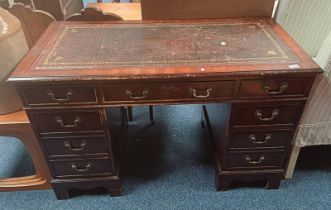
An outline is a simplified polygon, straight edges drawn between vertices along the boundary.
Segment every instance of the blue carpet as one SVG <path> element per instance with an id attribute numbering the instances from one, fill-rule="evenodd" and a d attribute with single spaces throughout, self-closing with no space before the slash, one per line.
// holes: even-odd
<path id="1" fill-rule="evenodd" d="M 124 189 L 124 195 L 120 197 L 111 197 L 106 194 L 100 194 L 80 195 L 64 201 L 58 201 L 51 190 L 15 192 L 6 192 L 0 193 L 0 209 L 112 209 L 116 210 L 127 209 L 216 209 L 331 209 L 331 170 L 330 147 L 325 147 L 304 151 L 299 160 L 299 167 L 292 180 L 283 180 L 279 190 L 265 190 L 264 188 L 240 185 L 225 192 L 216 192 L 214 188 L 214 164 L 206 143 L 208 136 L 207 132 L 200 127 L 200 106 L 193 105 L 189 106 L 173 106 L 155 107 L 155 115 L 156 123 L 153 127 L 149 125 L 147 108 L 134 108 L 134 121 L 130 126 L 130 134 L 124 161 L 126 166 L 122 170 L 122 178 Z M 14 168 L 24 167 L 27 171 L 31 169 L 25 153 L 17 152 L 22 150 L 19 144 L 10 145 L 11 141 L 5 144 L 4 141 L 10 138 L 2 138 L 0 146 L 1 162 L 0 160 L 1 177 L 12 174 L 14 170 L 5 169 L 10 165 Z M 22 154 L 26 157 L 21 159 Z"/>

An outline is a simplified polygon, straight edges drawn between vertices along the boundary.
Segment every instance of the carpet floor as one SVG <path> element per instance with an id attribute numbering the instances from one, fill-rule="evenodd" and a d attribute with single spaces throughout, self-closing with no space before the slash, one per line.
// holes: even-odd
<path id="1" fill-rule="evenodd" d="M 134 109 L 134 121 L 130 124 L 128 142 L 122 170 L 122 178 L 124 190 L 124 195 L 119 197 L 111 197 L 101 192 L 94 192 L 75 196 L 68 200 L 57 201 L 52 190 L 9 192 L 0 192 L 0 209 L 112 209 L 116 210 L 125 209 L 135 210 L 164 209 L 295 209 L 331 209 L 331 168 L 330 147 L 323 147 L 304 150 L 300 156 L 297 169 L 292 180 L 283 180 L 278 190 L 267 190 L 256 185 L 239 184 L 225 192 L 216 192 L 214 186 L 214 165 L 212 155 L 206 143 L 209 137 L 208 132 L 200 126 L 200 106 L 194 105 L 187 106 L 169 106 L 155 107 L 155 125 L 151 126 L 148 119 L 148 109 L 144 107 Z M 22 145 L 18 141 L 11 138 L 0 137 L 0 177 L 11 177 L 33 173 L 33 166 Z"/>

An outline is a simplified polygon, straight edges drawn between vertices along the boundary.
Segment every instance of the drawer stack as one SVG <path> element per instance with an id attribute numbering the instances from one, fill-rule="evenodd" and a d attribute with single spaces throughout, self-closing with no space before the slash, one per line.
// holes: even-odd
<path id="1" fill-rule="evenodd" d="M 233 181 L 248 181 L 267 180 L 267 188 L 278 188 L 284 172 L 285 165 L 290 149 L 290 144 L 314 79 L 314 75 L 298 77 L 278 78 L 269 77 L 247 78 L 230 77 L 223 80 L 214 79 L 198 81 L 174 81 L 137 83 L 113 82 L 106 83 L 102 81 L 86 84 L 33 85 L 25 86 L 19 86 L 19 90 L 30 118 L 51 171 L 53 188 L 59 199 L 68 198 L 68 191 L 73 188 L 84 189 L 103 187 L 113 194 L 121 194 L 121 189 L 119 174 L 119 158 L 127 125 L 125 114 L 123 108 L 104 108 L 111 106 L 119 106 L 145 104 L 207 103 L 205 111 L 207 121 L 213 135 L 217 163 L 216 186 L 217 190 L 225 190 Z"/>
<path id="2" fill-rule="evenodd" d="M 216 186 L 217 190 L 226 190 L 233 181 L 248 181 L 267 180 L 267 188 L 278 188 L 284 173 L 286 161 L 290 150 L 290 143 L 292 139 L 297 125 L 301 116 L 305 102 L 311 86 L 312 78 L 296 78 L 294 79 L 288 79 L 242 80 L 237 94 L 238 101 L 232 104 L 218 105 L 206 105 L 207 120 L 208 120 L 213 133 L 216 152 L 217 165 Z"/>
<path id="3" fill-rule="evenodd" d="M 49 166 L 52 176 L 52 185 L 59 199 L 68 198 L 68 191 L 73 188 L 84 189 L 87 185 L 91 188 L 106 186 L 110 193 L 115 194 L 121 194 L 121 189 L 118 172 L 118 158 L 119 152 L 121 141 L 125 131 L 125 119 L 122 108 L 110 108 L 108 109 L 93 107 L 93 105 L 98 103 L 96 92 L 93 86 L 77 86 L 73 87 L 67 86 L 35 86 L 27 87 L 21 91 L 24 97 L 26 106 L 29 107 L 28 114 L 33 124 L 35 132 L 38 136 L 39 142 Z M 68 105 L 75 106 L 74 108 L 66 109 L 62 109 Z M 89 104 L 88 109 L 82 106 Z M 110 123 L 108 123 L 108 118 L 111 118 Z"/>

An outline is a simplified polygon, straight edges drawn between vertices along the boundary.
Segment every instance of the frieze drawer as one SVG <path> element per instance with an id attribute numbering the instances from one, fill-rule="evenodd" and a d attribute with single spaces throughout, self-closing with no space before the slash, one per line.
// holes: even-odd
<path id="1" fill-rule="evenodd" d="M 143 84 L 142 83 L 136 84 L 122 84 L 106 85 L 102 88 L 105 102 L 109 103 L 116 102 L 132 102 L 137 103 L 152 100 L 178 100 L 182 101 L 189 100 L 210 100 L 222 98 L 233 98 L 234 81 L 216 81 L 214 82 L 207 82 L 185 83 Z"/>
<path id="2" fill-rule="evenodd" d="M 56 105 L 71 104 L 71 105 L 78 104 L 97 104 L 98 102 L 95 89 L 93 86 L 85 85 L 87 86 L 42 86 L 20 87 L 20 89 L 24 99 L 24 103 L 28 106 L 52 105 Z"/>
<path id="3" fill-rule="evenodd" d="M 101 111 L 95 110 L 87 111 L 89 110 L 82 111 L 78 111 L 74 110 L 70 111 L 66 111 L 50 110 L 51 111 L 46 111 L 32 112 L 35 114 L 31 114 L 37 128 L 40 133 L 66 132 L 77 132 L 82 131 L 86 132 L 99 131 L 103 131 L 102 121 L 101 116 Z"/>
<path id="4" fill-rule="evenodd" d="M 85 136 L 77 136 L 55 137 L 48 137 L 42 138 L 42 142 L 46 150 L 48 157 L 72 156 L 83 155 L 108 155 L 108 146 L 107 141 L 105 136 L 89 136 L 83 135 Z"/>
<path id="5" fill-rule="evenodd" d="M 231 139 L 229 143 L 230 150 L 242 149 L 263 148 L 286 148 L 290 141 L 293 135 L 293 130 L 291 129 L 287 130 L 286 129 L 282 130 L 258 130 L 244 131 L 240 131 L 234 132 Z"/>
<path id="6" fill-rule="evenodd" d="M 50 162 L 51 168 L 53 172 L 53 176 L 57 178 L 81 177 L 112 175 L 114 173 L 112 168 L 111 166 L 111 162 L 109 157 L 103 157 L 105 158 L 91 159 L 84 159 L 62 160 L 51 160 Z"/>
<path id="7" fill-rule="evenodd" d="M 283 79 L 249 80 L 245 80 L 241 81 L 239 96 L 241 98 L 250 97 L 260 97 L 264 98 L 273 97 L 284 97 L 288 96 L 295 97 L 303 97 L 308 95 L 313 79 L 311 78 L 299 78 L 295 79 Z"/>
<path id="8" fill-rule="evenodd" d="M 280 105 L 266 105 L 244 106 L 240 106 L 236 107 L 235 111 L 234 124 L 236 126 L 241 126 L 262 125 L 274 125 L 278 124 L 287 125 L 296 125 L 301 115 L 303 108 L 302 104 L 282 104 Z"/>
<path id="9" fill-rule="evenodd" d="M 254 169 L 279 169 L 283 168 L 286 154 L 285 151 L 262 151 L 260 152 L 229 152 L 227 155 L 225 164 L 224 168 L 227 170 Z"/>

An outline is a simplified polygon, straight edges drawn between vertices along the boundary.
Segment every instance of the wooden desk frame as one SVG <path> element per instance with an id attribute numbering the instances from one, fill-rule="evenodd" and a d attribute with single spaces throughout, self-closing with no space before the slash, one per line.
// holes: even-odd
<path id="1" fill-rule="evenodd" d="M 267 180 L 267 187 L 273 189 L 278 187 L 285 171 L 285 164 L 290 148 L 290 141 L 301 115 L 315 77 L 321 70 L 303 50 L 275 23 L 267 19 L 233 20 L 222 20 L 222 23 L 253 23 L 257 21 L 270 27 L 296 58 L 297 63 L 288 62 L 264 63 L 244 63 L 233 65 L 225 65 L 221 63 L 213 65 L 181 65 L 156 68 L 147 65 L 143 67 L 122 67 L 101 68 L 97 66 L 90 68 L 80 67 L 79 71 L 75 68 L 44 70 L 44 64 L 48 64 L 49 58 L 40 65 L 40 54 L 47 44 L 46 50 L 53 52 L 54 46 L 47 45 L 50 39 L 59 35 L 59 28 L 72 23 L 64 23 L 60 22 L 52 24 L 8 80 L 17 85 L 33 127 L 48 163 L 52 176 L 52 186 L 59 199 L 69 198 L 68 191 L 72 188 L 88 189 L 103 186 L 113 195 L 119 195 L 122 191 L 119 173 L 120 150 L 125 133 L 126 121 L 122 111 L 116 107 L 144 105 L 195 104 L 206 104 L 204 111 L 209 126 L 214 132 L 216 167 L 216 190 L 226 190 L 233 181 L 246 181 Z M 90 138 L 91 134 L 97 141 L 106 141 L 106 147 L 92 146 L 85 150 L 101 149 L 91 157 L 82 152 L 86 146 L 81 137 Z M 162 24 L 167 22 L 161 21 L 116 22 L 111 24 L 151 24 Z M 54 145 L 54 139 L 58 139 L 59 144 L 56 153 L 48 144 Z M 227 114 L 227 118 L 216 117 L 222 109 Z M 224 107 L 217 104 L 216 108 L 209 105 L 214 103 L 226 103 Z M 111 114 L 118 117 L 109 117 L 108 107 L 112 108 Z M 209 20 L 201 20 L 198 24 L 207 24 Z M 66 143 L 68 138 L 76 145 Z M 71 150 L 69 155 L 63 145 Z M 178 24 L 182 21 L 174 21 L 170 23 Z M 271 134 L 276 140 L 271 142 Z M 195 20 L 187 24 L 195 24 Z M 57 154 L 65 152 L 65 156 Z M 221 121 L 227 119 L 227 124 Z M 217 132 L 222 129 L 227 132 Z M 259 144 L 266 144 L 262 148 Z M 214 23 L 221 20 L 213 20 Z"/>

